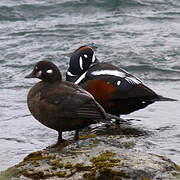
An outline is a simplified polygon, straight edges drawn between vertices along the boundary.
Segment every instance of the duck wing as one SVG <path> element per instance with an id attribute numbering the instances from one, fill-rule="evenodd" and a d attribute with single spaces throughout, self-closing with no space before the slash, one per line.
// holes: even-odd
<path id="1" fill-rule="evenodd" d="M 83 89 L 80 88 L 80 87 L 68 82 L 60 85 L 61 87 L 55 89 L 49 90 L 47 94 L 42 98 L 42 102 L 47 106 L 55 108 L 57 113 L 60 116 L 76 118 L 81 118 L 90 119 L 96 122 L 104 121 L 106 118 L 106 114 L 104 110 L 94 99 L 90 94 Z"/>

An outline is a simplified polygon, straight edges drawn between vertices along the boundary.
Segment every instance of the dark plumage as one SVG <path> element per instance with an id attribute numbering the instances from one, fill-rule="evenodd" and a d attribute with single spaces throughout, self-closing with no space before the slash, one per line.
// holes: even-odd
<path id="1" fill-rule="evenodd" d="M 46 126 L 55 130 L 59 132 L 58 143 L 63 142 L 62 135 L 63 131 L 77 130 L 75 135 L 75 139 L 78 139 L 78 130 L 87 126 L 91 124 L 96 123 L 102 121 L 106 121 L 106 114 L 102 107 L 94 100 L 93 96 L 79 86 L 69 82 L 62 81 L 61 74 L 57 67 L 52 62 L 46 61 L 39 61 L 35 66 L 31 74 L 25 77 L 28 78 L 38 78 L 42 80 L 33 86 L 30 90 L 27 97 L 27 101 L 28 107 L 32 115 L 40 122 Z"/>
<path id="2" fill-rule="evenodd" d="M 144 108 L 150 104 L 154 103 L 156 101 L 170 101 L 174 99 L 172 99 L 163 97 L 157 94 L 152 90 L 145 85 L 143 83 L 140 79 L 132 75 L 126 71 L 115 66 L 111 64 L 99 62 L 97 58 L 95 57 L 94 52 L 92 48 L 87 46 L 83 46 L 75 50 L 70 59 L 69 67 L 66 76 L 66 80 L 74 83 L 79 85 L 92 94 L 97 101 L 102 105 L 106 112 L 115 115 L 128 114 L 134 111 Z"/>

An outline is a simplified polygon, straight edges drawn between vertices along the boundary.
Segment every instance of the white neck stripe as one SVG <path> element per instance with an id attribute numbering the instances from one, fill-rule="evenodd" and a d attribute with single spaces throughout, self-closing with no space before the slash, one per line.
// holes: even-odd
<path id="1" fill-rule="evenodd" d="M 85 77 L 87 72 L 83 73 L 74 83 L 75 84 L 79 84 Z"/>

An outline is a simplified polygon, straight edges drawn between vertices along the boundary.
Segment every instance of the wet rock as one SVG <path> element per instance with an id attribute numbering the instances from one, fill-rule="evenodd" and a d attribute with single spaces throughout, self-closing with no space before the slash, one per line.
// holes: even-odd
<path id="1" fill-rule="evenodd" d="M 79 180 L 84 179 L 91 180 L 95 179 L 100 180 L 108 180 L 112 179 L 121 180 L 129 179 L 137 180 L 149 180 L 151 179 L 156 180 L 176 179 L 180 178 L 180 170 L 179 166 L 164 157 L 151 154 L 136 149 L 140 140 L 139 136 L 146 136 L 149 132 L 131 127 L 130 125 L 110 126 L 101 125 L 84 131 L 85 135 L 81 136 L 80 140 L 75 142 L 76 141 L 69 140 L 65 143 L 55 148 L 47 147 L 46 149 L 29 154 L 24 160 L 17 165 L 1 173 L 0 180 L 9 179 L 17 180 L 42 179 L 47 179 L 51 180 L 56 179 L 75 179 Z M 87 134 L 91 132 L 92 134 Z"/>

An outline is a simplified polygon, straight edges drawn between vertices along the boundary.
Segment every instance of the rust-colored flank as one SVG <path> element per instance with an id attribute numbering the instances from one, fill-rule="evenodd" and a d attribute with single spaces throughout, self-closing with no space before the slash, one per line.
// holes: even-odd
<path id="1" fill-rule="evenodd" d="M 106 82 L 102 80 L 93 80 L 91 81 L 90 81 L 88 86 L 87 91 L 91 93 L 98 102 L 103 102 L 107 100 L 112 98 L 113 92 L 114 94 L 115 89 L 112 84 Z"/>

